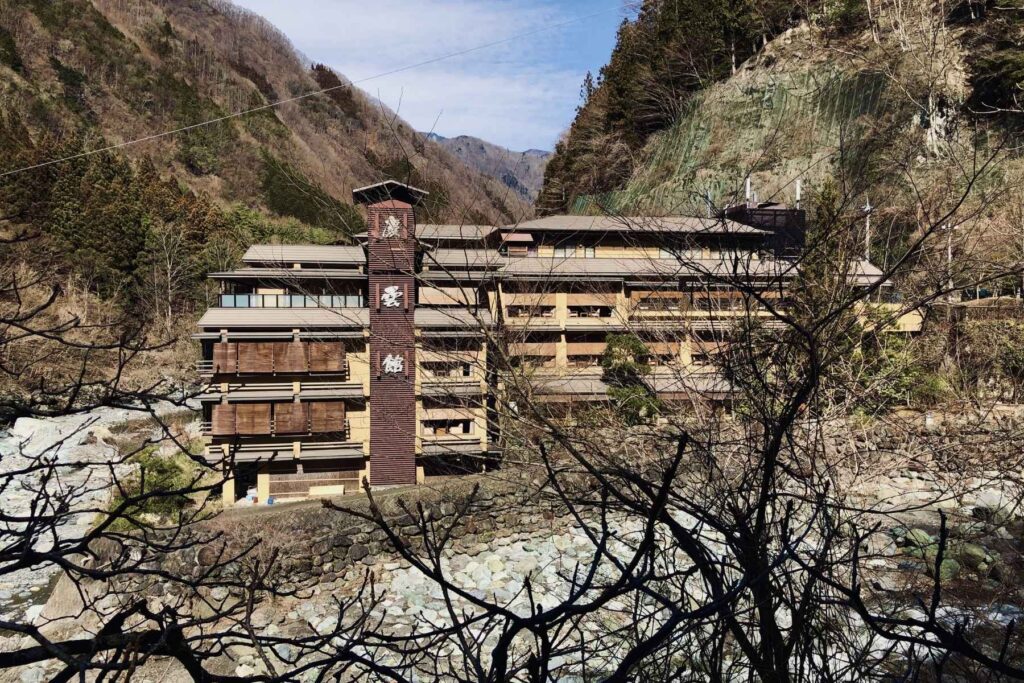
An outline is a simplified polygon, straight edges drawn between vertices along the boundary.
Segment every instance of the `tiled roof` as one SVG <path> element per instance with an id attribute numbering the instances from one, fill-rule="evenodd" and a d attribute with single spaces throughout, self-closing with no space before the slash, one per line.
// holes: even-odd
<path id="1" fill-rule="evenodd" d="M 209 277 L 215 279 L 262 279 L 277 280 L 318 279 L 342 279 L 365 278 L 366 274 L 361 272 L 358 268 L 339 269 L 306 267 L 301 269 L 289 268 L 267 268 L 251 267 L 237 270 L 210 273 Z"/>
<path id="2" fill-rule="evenodd" d="M 435 224 L 416 225 L 416 237 L 423 240 L 453 240 L 480 241 L 494 233 L 498 228 L 494 226 L 482 225 Z"/>
<path id="3" fill-rule="evenodd" d="M 642 276 L 681 277 L 695 275 L 715 275 L 727 278 L 730 274 L 761 276 L 788 276 L 796 273 L 791 262 L 772 259 L 740 259 L 737 265 L 733 260 L 711 259 L 680 260 L 675 258 L 602 258 L 554 257 L 525 257 L 509 260 L 501 272 L 507 276 L 600 276 L 617 277 Z"/>
<path id="4" fill-rule="evenodd" d="M 243 262 L 257 264 L 280 264 L 309 263 L 327 265 L 350 264 L 357 264 L 362 265 L 367 261 L 364 249 L 358 246 L 285 245 L 254 245 L 248 249 L 243 258 Z"/>
<path id="5" fill-rule="evenodd" d="M 363 328 L 369 324 L 369 310 L 356 308 L 335 309 L 319 308 L 212 308 L 207 310 L 198 323 L 199 328 L 272 328 L 277 327 L 300 328 Z"/>
<path id="6" fill-rule="evenodd" d="M 498 268 L 506 263 L 507 259 L 501 256 L 496 250 L 482 249 L 437 249 L 423 255 L 423 265 L 432 268 L 438 268 L 442 267 L 461 270 L 468 269 L 478 269 Z"/>
<path id="7" fill-rule="evenodd" d="M 601 232 L 675 233 L 696 234 L 704 233 L 713 234 L 739 234 L 764 235 L 768 232 L 727 219 L 690 217 L 682 216 L 656 217 L 582 216 L 559 215 L 545 217 L 523 222 L 504 229 L 508 231 L 521 232 L 542 231 Z"/>
<path id="8" fill-rule="evenodd" d="M 273 328 L 277 327 L 300 328 L 363 328 L 369 325 L 370 309 L 349 308 L 339 309 L 313 308 L 210 308 L 197 324 L 201 328 L 221 329 L 226 328 Z M 492 320 L 490 312 L 484 309 L 474 312 L 462 307 L 446 307 L 442 308 L 418 308 L 415 312 L 415 326 L 421 328 L 453 329 L 474 328 L 490 325 Z"/>
<path id="9" fill-rule="evenodd" d="M 423 254 L 423 264 L 428 270 L 422 274 L 427 279 L 445 271 L 461 274 L 465 271 L 475 271 L 473 279 L 480 279 L 486 271 L 495 271 L 506 277 L 538 277 L 641 278 L 659 277 L 664 278 L 714 276 L 726 278 L 730 276 L 768 278 L 789 278 L 797 276 L 797 269 L 792 261 L 771 258 L 755 259 L 741 259 L 736 263 L 730 259 L 624 258 L 532 257 L 508 258 L 491 249 L 441 248 Z M 366 264 L 365 252 L 361 247 L 330 246 L 257 245 L 250 248 L 243 259 L 248 263 L 258 264 L 279 263 L 314 263 L 322 265 L 341 265 L 362 266 Z M 211 277 L 223 279 L 254 278 L 306 279 L 363 277 L 353 269 L 309 268 L 302 269 L 258 267 L 212 274 Z M 850 265 L 853 284 L 862 285 L 872 284 L 883 272 L 865 260 Z"/>

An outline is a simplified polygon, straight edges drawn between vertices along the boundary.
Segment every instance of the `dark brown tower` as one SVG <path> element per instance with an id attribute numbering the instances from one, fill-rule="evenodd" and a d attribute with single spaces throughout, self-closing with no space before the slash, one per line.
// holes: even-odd
<path id="1" fill-rule="evenodd" d="M 415 278 L 416 228 L 413 208 L 427 193 L 393 181 L 389 181 L 354 191 L 355 201 L 367 204 L 370 326 L 370 478 L 373 486 L 416 484 L 416 430 L 417 426 L 415 384 L 416 363 L 415 352 Z"/>

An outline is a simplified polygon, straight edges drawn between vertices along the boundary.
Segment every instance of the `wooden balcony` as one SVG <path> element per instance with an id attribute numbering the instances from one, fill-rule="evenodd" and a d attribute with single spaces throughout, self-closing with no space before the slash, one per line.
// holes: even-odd
<path id="1" fill-rule="evenodd" d="M 350 367 L 348 359 L 342 359 L 336 370 L 327 370 L 313 371 L 307 363 L 302 370 L 293 365 L 284 365 L 273 363 L 266 369 L 254 370 L 250 371 L 241 369 L 237 360 L 224 365 L 218 365 L 215 373 L 214 360 L 202 360 L 196 361 L 195 367 L 197 374 L 204 378 L 211 378 L 217 375 L 247 375 L 251 374 L 280 375 L 335 375 L 347 378 L 350 374 Z"/>
<path id="2" fill-rule="evenodd" d="M 212 421 L 203 424 L 206 435 L 218 437 L 298 437 L 319 434 L 334 434 L 347 436 L 350 432 L 350 424 L 345 414 L 345 403 L 337 401 L 308 403 L 265 403 L 219 404 L 212 407 Z"/>
<path id="3" fill-rule="evenodd" d="M 350 421 L 347 418 L 344 422 L 343 430 L 339 431 L 316 432 L 312 430 L 312 425 L 308 424 L 305 431 L 294 431 L 292 427 L 288 427 L 288 431 L 279 431 L 276 419 L 272 420 L 267 429 L 267 433 L 252 434 L 226 433 L 214 433 L 213 423 L 208 421 L 201 422 L 202 434 L 206 436 L 262 436 L 273 437 L 296 436 L 311 436 L 316 434 L 325 433 L 338 434 L 348 438 L 351 433 Z"/>
<path id="4" fill-rule="evenodd" d="M 223 382 L 211 383 L 203 394 L 198 396 L 199 401 L 220 403 L 223 398 L 229 403 L 274 402 L 290 402 L 297 398 L 302 401 L 353 399 L 365 398 L 365 388 L 362 382 L 355 381 L 318 381 L 312 378 L 300 382 L 299 392 L 295 391 L 295 383 L 290 381 L 266 382 Z M 222 390 L 226 383 L 226 392 Z"/>
<path id="5" fill-rule="evenodd" d="M 447 377 L 435 377 L 421 377 L 421 394 L 432 398 L 450 396 L 456 397 L 479 396 L 484 390 L 479 378 L 459 376 Z"/>
<path id="6" fill-rule="evenodd" d="M 552 342 L 518 342 L 509 344 L 509 354 L 513 356 L 530 356 L 553 357 L 556 355 L 556 344 Z"/>
<path id="7" fill-rule="evenodd" d="M 234 443 L 229 446 L 229 456 L 236 462 L 284 462 L 294 459 L 293 441 L 282 441 L 275 443 L 245 441 L 240 443 Z M 316 461 L 350 459 L 364 459 L 364 443 L 351 441 L 318 441 L 314 443 L 301 443 L 301 460 L 306 461 Z M 211 449 L 210 457 L 214 460 L 222 458 L 222 452 L 219 446 Z"/>
<path id="8" fill-rule="evenodd" d="M 425 435 L 421 437 L 423 455 L 447 455 L 470 454 L 479 454 L 484 450 L 479 435 L 462 435 L 444 434 L 442 435 Z"/>
<path id="9" fill-rule="evenodd" d="M 254 375 L 328 374 L 348 376 L 349 368 L 343 344 L 339 342 L 218 342 L 213 345 L 213 358 L 197 362 L 197 371 L 204 376 L 227 375 Z"/>

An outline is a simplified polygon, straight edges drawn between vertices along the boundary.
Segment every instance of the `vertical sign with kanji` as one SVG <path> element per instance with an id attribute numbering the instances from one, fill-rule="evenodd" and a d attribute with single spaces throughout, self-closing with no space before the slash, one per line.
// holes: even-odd
<path id="1" fill-rule="evenodd" d="M 368 203 L 368 242 L 370 329 L 370 454 L 371 484 L 375 486 L 416 484 L 416 454 L 415 339 L 414 326 L 415 304 L 415 219 L 412 202 L 393 197 L 377 197 Z"/>

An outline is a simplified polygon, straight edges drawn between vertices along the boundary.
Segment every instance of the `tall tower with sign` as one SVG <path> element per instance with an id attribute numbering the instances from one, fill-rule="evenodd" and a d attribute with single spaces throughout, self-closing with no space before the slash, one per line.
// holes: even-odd
<path id="1" fill-rule="evenodd" d="M 414 208 L 428 193 L 400 183 L 389 181 L 354 191 L 355 201 L 367 205 L 368 231 L 368 273 L 370 333 L 370 481 L 373 486 L 416 484 L 415 305 L 416 226 Z"/>

